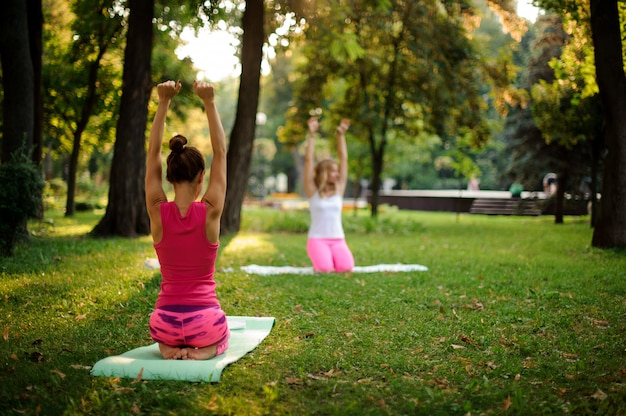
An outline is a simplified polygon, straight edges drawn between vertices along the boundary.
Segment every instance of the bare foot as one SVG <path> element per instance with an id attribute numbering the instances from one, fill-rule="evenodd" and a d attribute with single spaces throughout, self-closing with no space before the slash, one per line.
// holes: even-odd
<path id="1" fill-rule="evenodd" d="M 170 346 L 159 342 L 159 349 L 164 359 L 172 360 L 179 359 L 186 359 L 187 355 L 187 350 L 176 347 Z"/>
<path id="2" fill-rule="evenodd" d="M 200 348 L 185 348 L 185 356 L 181 359 L 192 360 L 206 360 L 215 357 L 217 353 L 217 345 L 211 345 L 211 346 Z"/>

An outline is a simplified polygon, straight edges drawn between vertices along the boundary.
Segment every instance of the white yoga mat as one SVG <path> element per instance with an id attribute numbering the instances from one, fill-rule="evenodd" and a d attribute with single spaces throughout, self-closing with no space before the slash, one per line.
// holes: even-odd
<path id="1" fill-rule="evenodd" d="M 289 274 L 308 275 L 316 274 L 312 267 L 278 266 L 267 266 L 252 264 L 245 266 L 239 268 L 246 273 L 266 276 L 271 275 Z M 396 272 L 428 271 L 428 267 L 418 264 L 400 264 L 383 264 L 364 266 L 355 266 L 351 272 L 355 273 Z M 144 268 L 154 270 L 158 270 L 160 266 L 157 259 L 147 259 L 144 263 Z M 233 269 L 225 269 L 220 272 L 229 272 Z"/>
<path id="2" fill-rule="evenodd" d="M 312 267 L 275 266 L 264 266 L 252 264 L 253 265 L 242 266 L 241 270 L 250 274 L 263 275 L 263 276 L 285 274 L 313 275 L 315 273 Z M 417 264 L 377 264 L 379 265 L 361 266 L 355 266 L 351 272 L 355 273 L 394 272 L 428 271 L 428 267 Z"/>

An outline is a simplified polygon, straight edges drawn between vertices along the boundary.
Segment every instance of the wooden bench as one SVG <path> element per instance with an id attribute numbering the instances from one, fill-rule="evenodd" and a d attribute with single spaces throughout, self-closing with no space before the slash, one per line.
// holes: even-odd
<path id="1" fill-rule="evenodd" d="M 470 211 L 471 214 L 504 215 L 538 216 L 542 214 L 541 209 L 538 208 L 535 200 L 518 198 L 504 199 L 478 198 L 473 201 Z"/>

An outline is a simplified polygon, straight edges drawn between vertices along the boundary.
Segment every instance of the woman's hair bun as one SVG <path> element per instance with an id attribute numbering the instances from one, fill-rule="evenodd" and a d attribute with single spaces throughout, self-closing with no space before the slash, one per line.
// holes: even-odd
<path id="1" fill-rule="evenodd" d="M 175 135 L 177 136 L 172 137 L 169 142 L 169 147 L 172 152 L 181 153 L 184 149 L 185 145 L 187 144 L 187 140 L 184 136 L 180 135 Z"/>

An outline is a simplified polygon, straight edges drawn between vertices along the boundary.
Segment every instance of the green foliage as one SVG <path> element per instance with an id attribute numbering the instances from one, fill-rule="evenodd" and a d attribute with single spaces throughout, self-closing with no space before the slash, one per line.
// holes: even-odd
<path id="1" fill-rule="evenodd" d="M 399 213 L 395 207 L 381 206 L 382 214 L 378 217 L 370 217 L 365 209 L 345 210 L 343 214 L 343 226 L 346 234 L 355 234 L 364 235 L 371 234 L 394 235 L 408 235 L 421 231 L 424 225 L 415 222 Z M 242 215 L 242 230 L 265 233 L 287 233 L 306 234 L 310 224 L 310 215 L 307 210 L 288 211 L 247 208 Z"/>
<path id="2" fill-rule="evenodd" d="M 551 225 L 551 218 L 507 217 L 425 212 L 382 211 L 380 218 L 416 228 L 410 233 L 347 234 L 348 241 L 359 266 L 386 263 L 418 263 L 428 266 L 428 272 L 352 274 L 255 276 L 238 269 L 246 264 L 308 266 L 305 234 L 254 231 L 243 224 L 241 233 L 222 241 L 217 264 L 217 291 L 223 308 L 231 315 L 274 316 L 277 323 L 268 337 L 253 351 L 225 368 L 220 382 L 215 384 L 91 377 L 89 367 L 102 358 L 151 343 L 147 323 L 159 290 L 160 274 L 142 267 L 145 257 L 155 257 L 150 239 L 92 239 L 85 236 L 99 218 L 93 214 L 81 213 L 66 219 L 61 212 L 46 212 L 47 228 L 27 246 L 19 245 L 13 257 L 0 259 L 1 333 L 0 414 L 110 415 L 114 414 L 211 415 L 343 415 L 590 414 L 614 415 L 626 413 L 623 330 L 626 290 L 624 251 L 592 249 L 589 245 L 591 231 L 586 218 L 574 218 L 559 226 Z M 244 212 L 247 224 L 261 225 L 266 220 L 280 222 L 281 212 L 258 209 Z"/>
<path id="3" fill-rule="evenodd" d="M 79 152 L 76 175 L 85 170 L 92 154 L 99 155 L 111 152 L 121 87 L 123 50 L 125 30 L 125 10 L 115 1 L 105 1 L 95 6 L 92 2 L 84 1 L 46 0 L 44 8 L 44 53 L 43 82 L 46 93 L 44 97 L 44 134 L 47 151 L 53 160 L 62 159 L 65 163 L 52 164 L 53 170 L 46 174 L 58 176 L 67 176 L 67 160 L 73 151 Z M 102 173 L 109 171 L 107 163 L 94 166 Z M 79 147 L 74 143 L 75 135 L 80 136 Z"/>
<path id="4" fill-rule="evenodd" d="M 61 160 L 65 162 L 74 148 L 73 136 L 80 126 L 80 152 L 76 174 L 80 181 L 81 173 L 88 169 L 92 175 L 98 174 L 105 176 L 109 172 L 122 86 L 123 56 L 128 17 L 127 2 L 108 0 L 95 4 L 91 1 L 44 0 L 44 56 L 43 81 L 46 92 L 44 102 L 44 127 L 45 145 L 54 162 Z M 190 87 L 196 76 L 196 71 L 190 59 L 178 59 L 174 53 L 180 42 L 178 36 L 183 29 L 189 26 L 200 26 L 206 21 L 213 24 L 225 15 L 213 0 L 200 3 L 187 0 L 180 0 L 176 2 L 155 2 L 155 36 L 152 57 L 152 76 L 155 84 L 167 79 L 181 79 L 186 87 L 182 90 L 176 105 L 172 106 L 173 122 L 184 123 L 188 108 L 198 108 L 198 101 Z M 65 176 L 66 163 L 54 163 L 52 171 L 46 173 L 58 176 Z M 95 85 L 95 104 L 90 109 L 88 101 L 90 84 Z"/>
<path id="5" fill-rule="evenodd" d="M 33 217 L 41 211 L 41 196 L 44 184 L 40 173 L 34 165 L 28 160 L 17 160 L 4 163 L 0 165 L 0 202 L 0 256 L 7 256 L 12 255 L 17 236 L 26 224 L 27 219 Z"/>
<path id="6" fill-rule="evenodd" d="M 571 95 L 565 93 L 570 88 L 561 86 L 561 82 L 555 79 L 555 73 L 550 63 L 561 56 L 562 49 L 566 43 L 567 37 L 558 15 L 551 14 L 540 17 L 527 35 L 532 41 L 528 43 L 527 57 L 520 83 L 523 88 L 532 91 L 532 100 L 528 106 L 516 105 L 508 114 L 505 133 L 510 161 L 508 169 L 511 180 L 522 183 L 526 189 L 534 190 L 541 189 L 541 180 L 546 173 L 554 172 L 563 177 L 568 176 L 572 178 L 570 190 L 577 190 L 580 178 L 589 174 L 591 161 L 589 142 L 581 141 L 581 131 L 577 131 L 572 138 L 573 125 L 580 125 L 578 117 L 585 119 L 590 116 L 593 118 L 597 115 L 596 111 L 585 115 L 578 113 L 582 109 L 570 106 Z"/>
<path id="7" fill-rule="evenodd" d="M 595 76 L 595 69 L 591 35 L 588 23 L 589 13 L 588 6 L 581 4 L 576 15 L 580 20 L 574 20 L 571 14 L 564 16 L 562 25 L 563 29 L 568 35 L 560 53 L 549 61 L 549 66 L 553 72 L 554 80 L 541 80 L 531 88 L 533 102 L 532 109 L 534 118 L 545 139 L 549 143 L 553 142 L 563 147 L 572 148 L 582 141 L 600 139 L 604 127 L 604 123 Z M 559 22 L 552 31 L 562 26 Z"/>
<path id="8" fill-rule="evenodd" d="M 510 87 L 510 78 L 515 74 L 515 66 L 510 63 L 510 51 L 506 58 L 499 48 L 516 49 L 511 37 L 502 33 L 502 24 L 482 1 L 474 8 L 450 7 L 446 12 L 432 2 L 327 3 L 308 18 L 300 39 L 291 39 L 293 56 L 292 63 L 298 69 L 291 78 L 295 95 L 293 106 L 286 113 L 286 124 L 279 134 L 280 140 L 292 142 L 304 137 L 303 127 L 311 109 L 322 109 L 322 128 L 327 130 L 336 124 L 340 116 L 353 118 L 348 138 L 351 180 L 367 178 L 376 185 L 377 176 L 395 179 L 398 186 L 404 188 L 443 188 L 451 186 L 435 169 L 432 161 L 441 156 L 453 157 L 454 162 L 451 166 L 459 177 L 479 176 L 480 170 L 485 168 L 485 185 L 499 186 L 499 179 L 493 170 L 500 167 L 492 153 L 482 154 L 480 149 L 494 133 L 500 130 L 501 119 L 494 109 L 501 97 L 512 97 L 516 94 Z"/>
<path id="9" fill-rule="evenodd" d="M 291 211 L 267 210 L 263 209 L 259 210 L 247 208 L 242 211 L 242 229 L 249 231 L 267 233 L 283 232 L 290 233 L 307 233 L 310 220 L 308 211 Z"/>
<path id="10" fill-rule="evenodd" d="M 53 178 L 45 182 L 43 193 L 43 201 L 45 210 L 58 210 L 64 208 L 64 199 L 67 193 L 67 186 L 65 181 L 60 178 Z"/>

